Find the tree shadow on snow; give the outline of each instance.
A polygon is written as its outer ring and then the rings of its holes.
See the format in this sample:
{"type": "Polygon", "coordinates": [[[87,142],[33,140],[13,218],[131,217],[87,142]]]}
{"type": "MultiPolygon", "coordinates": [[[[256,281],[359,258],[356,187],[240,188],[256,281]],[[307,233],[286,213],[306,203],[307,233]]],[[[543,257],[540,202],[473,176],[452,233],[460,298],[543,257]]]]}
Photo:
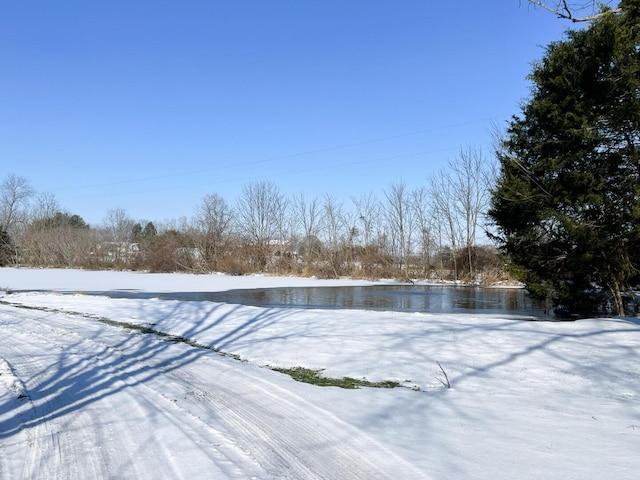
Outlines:
{"type": "MultiPolygon", "coordinates": [[[[209,349],[200,348],[156,335],[104,324],[90,314],[85,317],[87,325],[91,325],[91,336],[78,338],[69,344],[66,338],[50,338],[47,329],[52,321],[58,327],[69,314],[78,319],[78,314],[41,311],[16,307],[33,321],[43,325],[41,338],[51,342],[51,348],[37,360],[47,366],[43,369],[31,372],[27,366],[16,372],[25,384],[25,397],[18,400],[11,398],[0,404],[0,412],[7,414],[4,421],[0,421],[0,439],[6,439],[20,432],[66,416],[72,418],[89,405],[138,385],[144,385],[205,357],[219,358],[218,354],[209,349]],[[29,408],[25,408],[24,402],[29,402],[29,408]]],[[[204,335],[214,339],[206,344],[213,349],[220,349],[271,325],[287,314],[283,309],[256,309],[236,323],[232,329],[226,329],[217,335],[213,332],[238,312],[241,306],[228,306],[203,302],[178,302],[167,310],[165,302],[159,302],[158,308],[143,308],[137,315],[146,317],[142,325],[153,325],[159,331],[195,340],[204,335]],[[208,323],[203,320],[215,315],[215,321],[208,323]],[[186,330],[178,328],[187,325],[186,330]]],[[[56,332],[63,337],[79,337],[71,325],[65,332],[56,332]]],[[[110,320],[126,323],[128,319],[118,318],[118,311],[110,320]]],[[[149,298],[158,297],[158,294],[144,294],[149,298]]]]}

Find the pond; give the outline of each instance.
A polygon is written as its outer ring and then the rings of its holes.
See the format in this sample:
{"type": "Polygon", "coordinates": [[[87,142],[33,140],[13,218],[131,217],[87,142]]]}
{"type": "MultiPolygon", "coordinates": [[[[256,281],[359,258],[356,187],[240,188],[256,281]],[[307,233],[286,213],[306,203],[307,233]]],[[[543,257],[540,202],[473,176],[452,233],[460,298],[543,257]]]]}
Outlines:
{"type": "Polygon", "coordinates": [[[524,290],[516,288],[491,288],[460,286],[421,285],[417,286],[397,285],[375,286],[303,287],[234,290],[223,292],[188,292],[143,294],[135,292],[100,292],[113,297],[128,298],[156,298],[178,300],[205,301],[239,304],[263,307],[283,307],[337,309],[355,309],[387,311],[442,313],[484,313],[542,318],[546,316],[544,304],[528,298],[524,290]]]}

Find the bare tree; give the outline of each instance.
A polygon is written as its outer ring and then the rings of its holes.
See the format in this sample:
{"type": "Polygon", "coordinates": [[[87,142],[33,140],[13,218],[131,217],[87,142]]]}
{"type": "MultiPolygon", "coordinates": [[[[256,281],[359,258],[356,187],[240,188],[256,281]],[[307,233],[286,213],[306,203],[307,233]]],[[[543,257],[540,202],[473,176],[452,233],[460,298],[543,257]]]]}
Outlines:
{"type": "Polygon", "coordinates": [[[31,208],[30,221],[32,222],[54,217],[54,215],[62,210],[61,206],[53,194],[45,192],[36,195],[31,208]]]}
{"type": "Polygon", "coordinates": [[[489,205],[490,195],[490,189],[494,171],[492,165],[479,148],[469,148],[461,150],[459,156],[448,164],[448,169],[439,172],[431,178],[429,193],[437,220],[444,228],[447,237],[453,250],[454,277],[458,280],[458,262],[456,253],[461,246],[465,248],[466,254],[467,274],[470,280],[475,277],[473,253],[476,245],[478,228],[484,220],[485,214],[489,205]]]}
{"type": "Polygon", "coordinates": [[[218,267],[219,258],[222,253],[221,251],[230,233],[230,228],[233,217],[232,209],[222,197],[215,193],[206,195],[197,209],[195,218],[199,236],[198,247],[201,251],[207,265],[215,271],[218,267]]]}
{"type": "Polygon", "coordinates": [[[430,274],[431,264],[431,259],[434,242],[434,212],[430,200],[428,188],[422,187],[413,191],[411,195],[411,205],[414,211],[417,232],[417,236],[420,252],[420,263],[422,267],[423,277],[428,278],[430,274]]]}
{"type": "Polygon", "coordinates": [[[429,194],[433,208],[436,221],[439,226],[440,249],[442,250],[442,235],[444,235],[452,249],[453,253],[454,280],[458,280],[458,268],[455,253],[460,243],[460,231],[459,220],[457,216],[453,198],[451,194],[454,182],[451,173],[445,170],[442,170],[430,177],[429,194]]]}
{"type": "Polygon", "coordinates": [[[593,21],[606,15],[622,13],[623,8],[620,6],[614,8],[610,6],[612,1],[605,2],[595,1],[569,2],[565,0],[559,0],[551,3],[537,0],[528,0],[529,4],[537,8],[541,8],[553,14],[560,19],[568,20],[575,23],[593,21]],[[608,8],[603,10],[601,6],[605,6],[608,8]]]}
{"type": "Polygon", "coordinates": [[[345,215],[343,205],[337,202],[334,198],[329,195],[325,195],[322,207],[322,230],[324,242],[326,259],[326,264],[334,278],[340,275],[343,261],[342,250],[344,234],[345,220],[345,215]]]}
{"type": "Polygon", "coordinates": [[[130,241],[133,228],[135,223],[131,217],[129,216],[124,208],[113,208],[108,211],[103,222],[103,227],[109,241],[118,242],[126,242],[130,241]]]}
{"type": "Polygon", "coordinates": [[[359,221],[360,229],[361,230],[365,248],[371,244],[375,222],[378,220],[378,209],[379,205],[377,200],[371,192],[367,194],[364,194],[359,198],[352,197],[352,201],[356,208],[356,215],[359,221]]]}
{"type": "Polygon", "coordinates": [[[462,240],[467,252],[467,259],[469,271],[469,278],[473,279],[475,275],[474,268],[473,252],[476,242],[478,226],[489,205],[490,198],[489,183],[491,169],[488,161],[484,156],[481,149],[469,147],[461,150],[458,157],[448,165],[452,173],[451,179],[451,192],[455,212],[459,219],[459,223],[462,227],[462,240]]]}
{"type": "Polygon", "coordinates": [[[255,248],[255,255],[253,261],[258,263],[254,266],[261,270],[265,268],[267,264],[271,241],[282,241],[284,222],[287,204],[286,199],[277,186],[270,182],[260,181],[248,184],[244,188],[237,207],[239,226],[242,234],[248,243],[255,248]]]}
{"type": "Polygon", "coordinates": [[[107,254],[108,259],[116,263],[127,261],[133,252],[131,243],[133,230],[135,222],[126,212],[125,208],[113,208],[108,211],[103,221],[103,226],[102,230],[107,243],[103,245],[103,252],[107,254]]]}
{"type": "Polygon", "coordinates": [[[22,236],[21,243],[22,248],[21,255],[25,263],[40,266],[62,266],[66,267],[87,266],[92,263],[90,254],[95,245],[92,232],[89,227],[79,215],[73,215],[59,210],[57,202],[51,195],[41,195],[36,199],[29,223],[22,236]]]}
{"type": "Polygon", "coordinates": [[[44,266],[56,266],[71,267],[86,266],[92,262],[91,252],[95,246],[94,231],[88,228],[65,223],[55,224],[46,220],[38,221],[31,224],[26,231],[23,242],[25,253],[25,261],[33,265],[44,266]]]}
{"type": "Polygon", "coordinates": [[[8,233],[12,236],[16,234],[18,229],[24,227],[27,223],[29,200],[34,195],[34,190],[29,184],[26,178],[11,174],[4,179],[0,185],[0,223],[8,233]]]}
{"type": "Polygon", "coordinates": [[[294,217],[294,223],[302,229],[303,240],[304,244],[304,258],[308,268],[319,253],[317,247],[321,216],[321,206],[320,201],[317,197],[307,200],[303,193],[295,197],[292,205],[292,213],[294,217]]]}
{"type": "Polygon", "coordinates": [[[351,199],[355,207],[355,218],[361,240],[361,245],[363,248],[361,254],[363,267],[367,275],[371,276],[378,257],[377,247],[374,243],[376,227],[380,227],[380,203],[373,193],[369,192],[360,196],[359,198],[353,197],[351,199]]]}
{"type": "Polygon", "coordinates": [[[409,194],[405,182],[400,182],[392,185],[384,193],[386,201],[383,207],[384,214],[391,238],[394,257],[398,260],[398,266],[401,274],[408,278],[409,276],[409,271],[407,263],[411,248],[412,237],[414,224],[413,211],[411,207],[409,194]]]}
{"type": "Polygon", "coordinates": [[[34,192],[27,180],[23,177],[11,174],[4,179],[0,185],[0,233],[1,248],[3,256],[17,263],[21,260],[18,252],[21,241],[21,237],[27,225],[29,201],[34,192]]]}
{"type": "Polygon", "coordinates": [[[293,238],[294,234],[294,223],[290,214],[290,201],[283,195],[281,195],[282,201],[282,207],[275,219],[277,224],[277,230],[276,247],[272,252],[272,265],[275,269],[275,272],[279,274],[285,270],[290,272],[295,266],[295,256],[292,251],[293,238]]]}

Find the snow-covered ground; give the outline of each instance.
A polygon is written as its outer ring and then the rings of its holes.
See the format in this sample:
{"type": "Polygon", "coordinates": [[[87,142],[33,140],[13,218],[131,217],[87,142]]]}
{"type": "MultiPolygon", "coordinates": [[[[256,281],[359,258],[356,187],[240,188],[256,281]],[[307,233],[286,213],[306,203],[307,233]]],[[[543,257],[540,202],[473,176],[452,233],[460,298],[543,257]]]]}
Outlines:
{"type": "Polygon", "coordinates": [[[216,291],[241,288],[365,284],[348,280],[328,281],[287,277],[159,274],[1,268],[0,288],[42,291],[0,295],[0,479],[76,479],[80,478],[147,479],[211,478],[222,479],[636,479],[640,468],[640,321],[636,318],[587,319],[576,322],[526,322],[484,315],[444,315],[346,310],[309,310],[148,299],[118,299],[86,294],[62,295],[52,291],[216,291]],[[404,388],[349,390],[298,383],[266,366],[322,368],[325,376],[399,381],[404,388]],[[101,322],[99,318],[142,325],[210,346],[240,359],[101,322]],[[446,389],[438,361],[448,375],[452,387],[446,389]]]}

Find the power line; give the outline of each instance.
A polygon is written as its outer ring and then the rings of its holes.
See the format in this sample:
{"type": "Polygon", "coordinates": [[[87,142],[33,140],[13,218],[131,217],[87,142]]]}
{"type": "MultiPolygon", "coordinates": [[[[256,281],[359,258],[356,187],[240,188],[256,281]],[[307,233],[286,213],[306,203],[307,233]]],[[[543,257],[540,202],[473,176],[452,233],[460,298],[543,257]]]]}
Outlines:
{"type": "MultiPolygon", "coordinates": [[[[293,170],[289,170],[256,177],[241,177],[223,180],[162,188],[147,189],[134,191],[113,193],[97,194],[92,194],[90,198],[107,198],[117,196],[137,195],[151,193],[166,192],[175,191],[233,183],[253,181],[265,178],[279,177],[309,173],[327,170],[344,168],[380,162],[410,158],[460,149],[457,147],[451,147],[442,149],[416,152],[409,154],[397,155],[374,159],[343,163],[336,165],[328,165],[311,168],[293,170]]],[[[87,198],[85,195],[78,197],[70,197],[70,199],[87,198]]]]}
{"type": "Polygon", "coordinates": [[[246,167],[255,165],[300,157],[366,145],[438,131],[453,128],[485,122],[499,117],[486,117],[486,118],[426,129],[356,142],[291,154],[237,163],[195,170],[181,172],[170,174],[115,181],[96,184],[77,185],[55,188],[56,191],[73,190],[88,188],[96,188],[144,182],[212,172],[226,169],[246,167]]]}

